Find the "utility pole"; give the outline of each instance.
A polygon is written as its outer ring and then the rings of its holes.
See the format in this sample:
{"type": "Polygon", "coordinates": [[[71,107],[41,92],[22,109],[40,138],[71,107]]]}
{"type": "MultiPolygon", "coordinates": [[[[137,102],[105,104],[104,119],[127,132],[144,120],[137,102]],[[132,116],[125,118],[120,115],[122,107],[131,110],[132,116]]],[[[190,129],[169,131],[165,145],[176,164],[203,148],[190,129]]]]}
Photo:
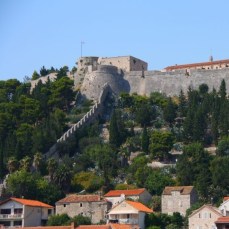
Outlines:
{"type": "Polygon", "coordinates": [[[81,41],[81,58],[82,56],[82,47],[85,42],[83,41],[81,41]]]}

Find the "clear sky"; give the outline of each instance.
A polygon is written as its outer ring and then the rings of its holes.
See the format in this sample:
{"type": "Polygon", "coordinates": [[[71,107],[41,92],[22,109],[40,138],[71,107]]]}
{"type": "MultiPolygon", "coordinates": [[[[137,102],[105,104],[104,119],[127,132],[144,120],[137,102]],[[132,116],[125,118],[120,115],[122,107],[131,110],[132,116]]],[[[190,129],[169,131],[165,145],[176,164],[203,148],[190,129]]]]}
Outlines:
{"type": "Polygon", "coordinates": [[[132,55],[149,63],[149,69],[161,69],[169,65],[208,61],[210,55],[213,55],[214,59],[229,59],[229,12],[229,0],[223,0],[99,0],[0,0],[0,80],[5,80],[11,78],[16,78],[22,81],[25,75],[31,76],[34,70],[40,71],[41,66],[59,68],[66,65],[71,69],[81,54],[81,41],[85,42],[82,47],[83,56],[99,56],[106,57],[132,55]]]}

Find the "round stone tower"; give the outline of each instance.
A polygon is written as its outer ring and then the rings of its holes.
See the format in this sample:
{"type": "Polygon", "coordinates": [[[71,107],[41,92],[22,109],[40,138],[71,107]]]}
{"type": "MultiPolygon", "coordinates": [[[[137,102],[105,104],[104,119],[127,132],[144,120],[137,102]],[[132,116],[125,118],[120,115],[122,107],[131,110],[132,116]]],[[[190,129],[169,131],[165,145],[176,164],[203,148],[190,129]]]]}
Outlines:
{"type": "Polygon", "coordinates": [[[130,88],[129,84],[125,79],[124,81],[122,70],[121,70],[114,66],[108,65],[97,65],[97,70],[89,72],[86,73],[81,88],[81,94],[88,98],[88,99],[97,100],[104,85],[106,83],[109,85],[113,93],[117,95],[121,92],[129,92],[130,88]]]}

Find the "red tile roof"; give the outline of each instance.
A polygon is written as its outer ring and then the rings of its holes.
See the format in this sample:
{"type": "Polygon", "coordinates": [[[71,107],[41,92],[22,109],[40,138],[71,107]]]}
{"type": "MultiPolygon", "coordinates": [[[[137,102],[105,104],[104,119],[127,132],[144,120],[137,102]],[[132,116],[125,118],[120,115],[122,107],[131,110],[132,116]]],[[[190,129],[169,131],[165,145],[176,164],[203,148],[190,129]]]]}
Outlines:
{"type": "Polygon", "coordinates": [[[124,194],[126,196],[132,196],[139,195],[145,191],[145,190],[143,187],[142,189],[138,189],[126,190],[112,190],[105,194],[104,197],[116,197],[122,195],[120,194],[124,194]]]}
{"type": "Polygon", "coordinates": [[[62,199],[56,202],[59,203],[68,203],[83,202],[95,202],[102,201],[100,196],[98,195],[81,195],[71,194],[73,195],[69,195],[62,199]]]}
{"type": "Polygon", "coordinates": [[[76,227],[76,229],[110,229],[112,228],[108,225],[83,225],[76,227]]]}
{"type": "Polygon", "coordinates": [[[167,188],[166,186],[163,192],[163,195],[171,195],[171,192],[174,191],[179,191],[181,195],[189,195],[192,191],[194,187],[192,186],[168,186],[167,188]]]}
{"type": "Polygon", "coordinates": [[[207,62],[196,63],[188,64],[178,65],[170,66],[166,67],[165,70],[170,71],[179,69],[190,68],[196,67],[209,66],[216,65],[225,64],[229,64],[229,59],[224,60],[213,61],[207,62]]]}
{"type": "Polygon", "coordinates": [[[225,201],[229,200],[229,196],[227,196],[223,198],[223,201],[225,201]]]}
{"type": "Polygon", "coordinates": [[[137,225],[133,227],[133,225],[121,224],[110,224],[112,229],[134,229],[132,228],[137,229],[140,227],[137,225]]]}
{"type": "Polygon", "coordinates": [[[75,228],[78,229],[134,229],[132,228],[136,229],[139,228],[137,225],[133,227],[131,226],[133,225],[119,224],[109,224],[107,225],[82,225],[75,228]]]}
{"type": "Polygon", "coordinates": [[[17,198],[12,197],[8,199],[7,200],[2,202],[1,204],[5,203],[11,200],[12,200],[27,206],[41,207],[48,208],[53,208],[53,206],[47,204],[36,200],[31,200],[27,199],[17,198]]]}
{"type": "Polygon", "coordinates": [[[219,223],[217,224],[224,223],[228,223],[229,225],[229,216],[224,216],[226,217],[219,217],[215,223],[219,223]]]}
{"type": "Polygon", "coordinates": [[[126,200],[125,202],[129,204],[138,210],[142,212],[151,213],[153,213],[153,210],[151,209],[139,202],[130,201],[126,200]]]}
{"type": "Polygon", "coordinates": [[[35,227],[20,227],[20,229],[72,229],[72,226],[37,226],[35,227]]]}

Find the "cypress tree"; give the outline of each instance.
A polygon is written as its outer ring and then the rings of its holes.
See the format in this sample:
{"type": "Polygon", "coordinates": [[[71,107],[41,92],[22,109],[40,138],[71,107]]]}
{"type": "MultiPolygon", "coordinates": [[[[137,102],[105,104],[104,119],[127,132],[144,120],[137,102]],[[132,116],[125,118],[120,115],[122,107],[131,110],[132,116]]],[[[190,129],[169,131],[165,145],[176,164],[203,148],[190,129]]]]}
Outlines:
{"type": "Polygon", "coordinates": [[[221,98],[221,100],[225,100],[226,96],[226,84],[224,78],[221,82],[220,89],[219,90],[219,94],[221,98]]]}
{"type": "Polygon", "coordinates": [[[109,131],[109,140],[110,144],[116,146],[117,148],[120,144],[120,137],[117,121],[116,111],[114,110],[112,115],[111,117],[109,131]]]}
{"type": "Polygon", "coordinates": [[[4,160],[3,149],[1,146],[0,151],[0,178],[3,178],[4,172],[4,160]]]}
{"type": "Polygon", "coordinates": [[[183,90],[181,90],[179,96],[179,103],[178,108],[179,116],[182,117],[186,116],[187,111],[186,106],[187,108],[187,104],[185,96],[183,92],[183,90]]]}
{"type": "Polygon", "coordinates": [[[169,98],[168,103],[164,110],[164,117],[167,122],[169,122],[170,126],[171,125],[176,117],[176,109],[174,103],[173,103],[171,98],[169,98]]]}
{"type": "Polygon", "coordinates": [[[149,144],[149,138],[147,130],[148,129],[144,126],[143,132],[142,135],[141,143],[143,152],[148,154],[149,144]]]}

